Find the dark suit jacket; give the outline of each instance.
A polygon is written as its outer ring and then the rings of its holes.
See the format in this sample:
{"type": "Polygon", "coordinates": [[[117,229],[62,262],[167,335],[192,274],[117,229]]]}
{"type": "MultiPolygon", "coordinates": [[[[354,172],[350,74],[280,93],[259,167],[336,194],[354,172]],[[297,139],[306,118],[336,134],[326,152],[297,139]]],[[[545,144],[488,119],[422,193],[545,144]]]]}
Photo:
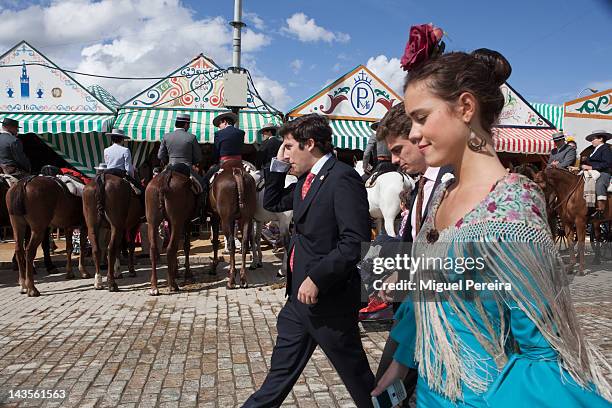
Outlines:
{"type": "MultiPolygon", "coordinates": [[[[430,196],[428,197],[428,201],[424,203],[425,209],[424,214],[422,218],[423,220],[426,218],[431,201],[434,192],[441,182],[442,177],[447,173],[453,173],[453,170],[451,166],[442,166],[439,172],[430,196]]],[[[411,215],[409,215],[402,237],[402,242],[413,242],[412,234],[412,230],[411,215]]],[[[413,205],[418,195],[418,183],[411,193],[410,206],[409,208],[413,209],[413,205]]]]}
{"type": "Polygon", "coordinates": [[[222,156],[241,155],[244,142],[245,131],[232,126],[228,126],[225,128],[216,132],[215,131],[213,155],[214,162],[218,162],[219,158],[222,156]]]}
{"type": "Polygon", "coordinates": [[[301,200],[301,191],[306,175],[301,176],[296,183],[284,189],[285,173],[271,172],[266,182],[264,197],[264,208],[273,212],[293,210],[294,232],[289,245],[289,254],[295,247],[294,270],[288,269],[286,293],[301,311],[311,315],[325,315],[356,314],[360,305],[360,290],[361,280],[356,266],[361,256],[361,244],[370,240],[369,210],[366,190],[360,177],[354,169],[331,156],[324,165],[315,178],[305,199],[301,200]],[[296,299],[300,285],[309,276],[319,289],[318,303],[314,305],[304,305],[296,299]]]}
{"type": "Polygon", "coordinates": [[[272,159],[276,157],[279,149],[282,144],[282,140],[275,136],[273,136],[263,141],[259,148],[257,152],[257,159],[255,164],[258,169],[260,169],[263,167],[268,167],[272,159]]]}
{"type": "Polygon", "coordinates": [[[587,158],[588,164],[592,166],[595,171],[610,173],[612,169],[612,151],[610,145],[606,143],[597,149],[593,156],[587,158]]]}

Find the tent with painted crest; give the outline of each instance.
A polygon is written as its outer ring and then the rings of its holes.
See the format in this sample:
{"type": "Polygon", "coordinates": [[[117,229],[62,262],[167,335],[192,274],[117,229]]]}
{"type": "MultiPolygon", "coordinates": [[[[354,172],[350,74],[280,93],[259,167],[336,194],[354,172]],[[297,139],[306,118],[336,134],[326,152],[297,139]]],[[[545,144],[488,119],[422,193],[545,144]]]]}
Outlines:
{"type": "MultiPolygon", "coordinates": [[[[186,64],[175,70],[165,78],[152,85],[121,105],[119,110],[115,127],[121,129],[135,142],[143,142],[152,152],[154,142],[160,142],[164,134],[174,130],[176,117],[181,113],[187,113],[191,116],[190,132],[194,134],[200,143],[213,143],[215,128],[212,120],[217,116],[228,111],[223,105],[224,84],[223,79],[224,69],[220,68],[212,59],[200,54],[186,64]]],[[[282,124],[282,115],[278,110],[262,100],[251,82],[249,85],[247,98],[248,106],[240,110],[238,127],[245,131],[245,144],[252,144],[262,141],[259,129],[266,123],[282,124]]]]}
{"type": "Polygon", "coordinates": [[[111,129],[115,119],[115,109],[96,92],[86,88],[28,43],[23,40],[0,57],[0,78],[3,86],[0,90],[0,119],[8,117],[19,121],[25,147],[35,170],[45,164],[69,165],[89,176],[95,174],[93,167],[103,160],[103,149],[111,143],[104,133],[111,129]],[[37,136],[32,139],[29,135],[37,136]]]}
{"type": "Polygon", "coordinates": [[[564,103],[564,128],[566,132],[574,137],[578,147],[578,151],[585,155],[584,150],[588,149],[591,145],[585,140],[586,136],[596,130],[603,130],[612,133],[612,88],[605,90],[596,92],[590,95],[575,99],[564,103]]]}
{"type": "Polygon", "coordinates": [[[367,144],[368,139],[373,132],[370,126],[375,122],[380,121],[389,110],[393,106],[402,100],[398,94],[365,66],[359,65],[324,88],[288,112],[289,118],[296,118],[307,114],[316,113],[328,116],[333,132],[333,145],[338,148],[354,150],[364,150],[367,144]]]}

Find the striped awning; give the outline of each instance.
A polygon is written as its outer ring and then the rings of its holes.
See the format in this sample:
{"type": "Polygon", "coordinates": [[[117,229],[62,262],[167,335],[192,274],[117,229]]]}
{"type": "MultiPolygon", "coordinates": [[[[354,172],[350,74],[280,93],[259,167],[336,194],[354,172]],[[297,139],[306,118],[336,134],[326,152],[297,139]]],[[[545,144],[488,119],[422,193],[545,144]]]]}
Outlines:
{"type": "MultiPolygon", "coordinates": [[[[200,143],[213,143],[214,133],[217,129],[213,126],[213,118],[227,111],[189,111],[158,109],[142,109],[124,108],[119,111],[115,127],[124,130],[133,141],[160,141],[165,133],[173,131],[176,117],[178,113],[190,113],[191,120],[190,132],[194,134],[200,143]]],[[[279,126],[283,124],[278,116],[250,111],[241,111],[239,117],[239,127],[246,132],[246,143],[261,142],[261,136],[257,131],[267,123],[272,122],[279,126]]]]}
{"type": "Polygon", "coordinates": [[[79,171],[90,177],[95,175],[94,167],[104,161],[103,154],[104,148],[111,145],[110,138],[103,133],[97,132],[92,132],[88,133],[59,133],[53,134],[49,133],[37,134],[42,140],[67,162],[79,171]]]}
{"type": "Polygon", "coordinates": [[[106,132],[111,129],[115,119],[115,116],[111,114],[102,115],[88,114],[47,114],[43,113],[39,114],[34,113],[20,114],[15,113],[3,114],[0,113],[0,119],[7,118],[18,120],[21,126],[20,133],[34,133],[38,134],[47,133],[55,134],[68,133],[77,133],[106,132]]]}
{"type": "Polygon", "coordinates": [[[332,119],[330,121],[330,125],[333,131],[333,143],[335,147],[350,149],[356,149],[365,150],[369,138],[373,131],[370,126],[373,122],[354,120],[340,120],[332,119]]]}
{"type": "Polygon", "coordinates": [[[564,108],[562,105],[558,105],[542,103],[530,103],[533,108],[541,115],[554,125],[557,130],[563,130],[564,108]]]}
{"type": "Polygon", "coordinates": [[[558,131],[555,129],[540,129],[530,128],[526,129],[520,128],[499,128],[493,128],[493,135],[495,146],[495,150],[499,152],[548,155],[554,146],[552,139],[552,134],[558,131]]]}

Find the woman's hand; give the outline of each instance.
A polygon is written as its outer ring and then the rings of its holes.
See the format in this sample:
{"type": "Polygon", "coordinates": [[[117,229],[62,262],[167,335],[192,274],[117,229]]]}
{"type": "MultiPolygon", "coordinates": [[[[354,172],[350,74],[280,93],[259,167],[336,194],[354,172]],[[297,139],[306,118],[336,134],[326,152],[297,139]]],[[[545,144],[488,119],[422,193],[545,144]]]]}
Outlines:
{"type": "Polygon", "coordinates": [[[397,379],[403,380],[406,376],[409,370],[409,368],[401,364],[395,360],[393,360],[373,391],[371,393],[372,396],[378,396],[397,379]]]}

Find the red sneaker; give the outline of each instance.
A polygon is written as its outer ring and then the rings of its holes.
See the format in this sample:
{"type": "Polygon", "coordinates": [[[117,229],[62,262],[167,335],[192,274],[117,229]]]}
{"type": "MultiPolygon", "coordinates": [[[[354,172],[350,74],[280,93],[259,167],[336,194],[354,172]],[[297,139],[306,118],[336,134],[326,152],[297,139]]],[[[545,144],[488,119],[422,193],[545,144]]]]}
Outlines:
{"type": "Polygon", "coordinates": [[[369,313],[373,313],[384,309],[388,307],[389,305],[378,297],[376,296],[372,296],[369,301],[368,306],[359,310],[360,315],[362,313],[366,314],[369,313]]]}

